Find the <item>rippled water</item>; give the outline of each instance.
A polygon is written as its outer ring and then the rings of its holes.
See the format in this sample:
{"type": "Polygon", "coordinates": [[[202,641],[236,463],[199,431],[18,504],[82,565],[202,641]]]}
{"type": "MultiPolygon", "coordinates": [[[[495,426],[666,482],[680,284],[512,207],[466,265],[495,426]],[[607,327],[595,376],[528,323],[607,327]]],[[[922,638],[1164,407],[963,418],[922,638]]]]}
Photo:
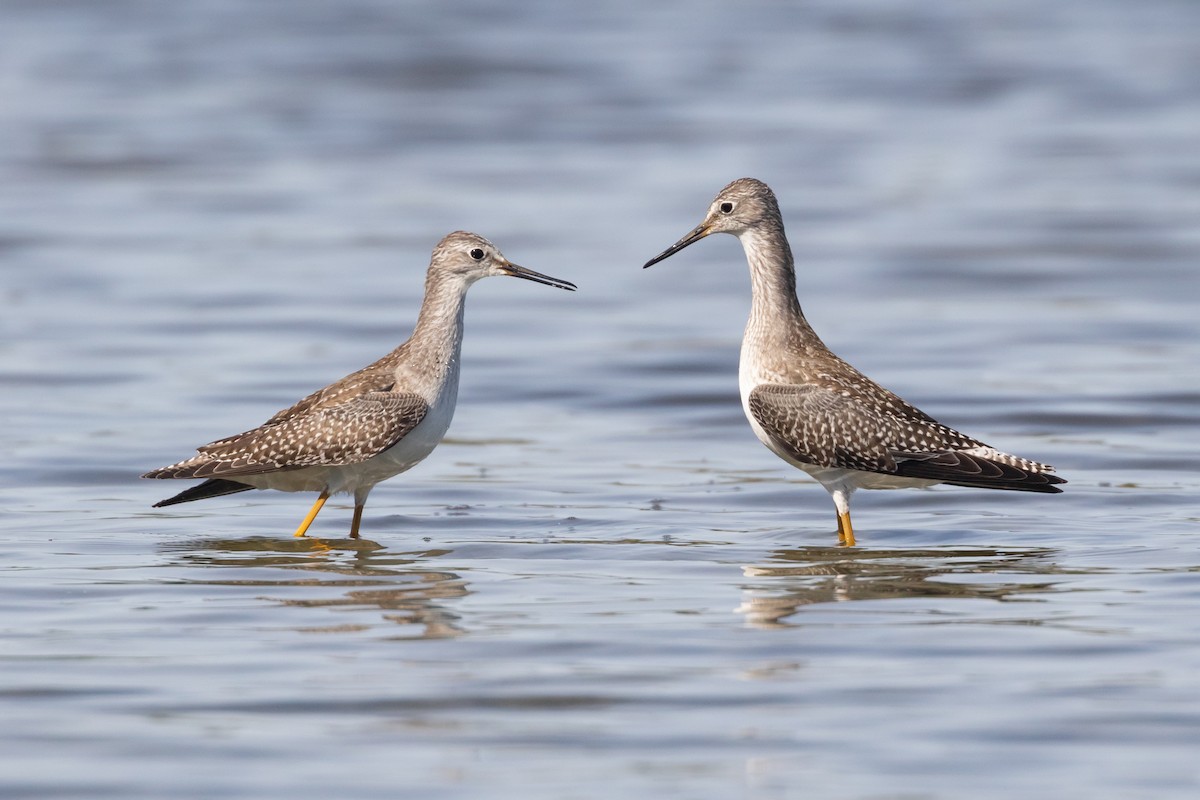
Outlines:
{"type": "Polygon", "coordinates": [[[0,792],[6,797],[772,798],[1191,797],[1200,786],[1200,545],[1197,506],[1200,214],[1200,8],[1181,2],[723,4],[538,3],[216,2],[173,4],[114,0],[102,4],[4,2],[0,67],[0,479],[0,710],[0,792]],[[644,273],[639,266],[696,224],[716,189],[742,174],[766,179],[779,194],[797,255],[801,298],[814,325],[838,353],[937,417],[999,446],[1055,464],[1071,482],[1061,497],[946,489],[857,495],[858,549],[837,549],[828,495],[755,442],[737,404],[735,360],[750,293],[740,246],[720,236],[644,273]],[[360,542],[347,540],[348,504],[331,501],[306,542],[289,537],[312,498],[260,492],[153,511],[173,487],[135,476],[240,429],[385,352],[408,335],[431,245],[457,227],[488,235],[517,263],[579,283],[574,296],[520,281],[487,281],[471,290],[459,409],[449,439],[426,463],[373,492],[360,542]]]}

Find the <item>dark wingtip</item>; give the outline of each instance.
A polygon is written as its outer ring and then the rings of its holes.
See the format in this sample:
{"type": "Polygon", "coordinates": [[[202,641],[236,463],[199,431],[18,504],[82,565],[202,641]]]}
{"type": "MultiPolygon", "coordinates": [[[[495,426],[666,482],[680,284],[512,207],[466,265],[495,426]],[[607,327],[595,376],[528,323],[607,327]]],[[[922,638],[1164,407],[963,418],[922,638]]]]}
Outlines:
{"type": "Polygon", "coordinates": [[[154,504],[152,508],[159,508],[176,504],[241,492],[250,490],[255,487],[235,481],[224,479],[209,479],[200,484],[188,488],[178,494],[154,504]]]}
{"type": "Polygon", "coordinates": [[[934,480],[957,486],[1041,493],[1060,493],[1064,491],[1056,485],[1067,483],[1066,479],[1048,472],[1036,472],[1030,469],[974,455],[961,451],[945,451],[936,453],[893,453],[897,460],[896,474],[908,477],[934,480]]]}

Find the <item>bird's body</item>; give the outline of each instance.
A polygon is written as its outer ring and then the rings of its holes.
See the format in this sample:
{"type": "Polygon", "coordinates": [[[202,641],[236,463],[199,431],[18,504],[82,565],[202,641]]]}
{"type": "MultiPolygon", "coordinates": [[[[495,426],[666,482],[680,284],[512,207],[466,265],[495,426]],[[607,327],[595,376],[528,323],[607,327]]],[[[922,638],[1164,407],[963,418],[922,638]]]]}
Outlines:
{"type": "Polygon", "coordinates": [[[752,306],[741,349],[739,384],[744,411],[756,436],[779,457],[810,474],[830,492],[838,512],[838,535],[845,544],[855,543],[849,512],[850,495],[857,489],[922,487],[940,483],[986,488],[1053,493],[1062,491],[1054,484],[1064,483],[1048,465],[1004,453],[942,424],[874,382],[830,351],[809,325],[796,298],[794,264],[775,197],[767,185],[753,179],[739,179],[718,193],[703,224],[646,264],[647,268],[710,234],[724,232],[738,236],[745,251],[752,281],[752,306]]]}
{"type": "Polygon", "coordinates": [[[425,297],[411,338],[381,359],[312,394],[253,429],[200,447],[196,457],[146,473],[146,478],[208,478],[205,482],[155,505],[162,506],[258,488],[290,492],[315,491],[321,494],[295,535],[302,537],[327,498],[336,493],[353,493],[356,505],[350,535],[356,538],[366,498],[375,485],[416,465],[433,451],[448,429],[456,405],[466,292],[470,285],[487,275],[509,275],[572,290],[575,285],[513,265],[490,242],[474,233],[452,232],[435,247],[426,278],[425,297]]]}

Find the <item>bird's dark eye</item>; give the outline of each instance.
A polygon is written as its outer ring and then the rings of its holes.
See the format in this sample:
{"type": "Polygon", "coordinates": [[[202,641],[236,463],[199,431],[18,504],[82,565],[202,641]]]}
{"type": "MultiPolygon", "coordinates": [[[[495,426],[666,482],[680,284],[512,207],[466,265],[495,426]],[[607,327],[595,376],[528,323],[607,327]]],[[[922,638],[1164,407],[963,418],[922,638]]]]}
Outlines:
{"type": "Polygon", "coordinates": [[[732,212],[734,208],[734,203],[729,201],[724,201],[719,206],[719,211],[724,214],[728,214],[732,212]]]}
{"type": "Polygon", "coordinates": [[[475,248],[470,251],[469,255],[473,260],[479,261],[483,259],[485,254],[483,249],[479,248],[475,248]]]}

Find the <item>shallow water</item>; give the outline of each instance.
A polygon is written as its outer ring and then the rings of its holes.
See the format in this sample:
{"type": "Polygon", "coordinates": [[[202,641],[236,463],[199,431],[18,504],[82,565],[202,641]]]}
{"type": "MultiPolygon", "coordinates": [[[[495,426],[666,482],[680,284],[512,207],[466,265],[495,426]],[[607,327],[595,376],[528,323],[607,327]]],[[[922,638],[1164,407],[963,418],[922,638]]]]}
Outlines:
{"type": "Polygon", "coordinates": [[[0,709],[0,792],[6,797],[728,798],[1192,797],[1200,784],[1198,462],[1200,76],[1194,56],[1200,9],[1185,3],[934,3],[907,10],[876,0],[803,4],[526,4],[252,3],[160,4],[122,0],[100,4],[5,3],[0,98],[0,455],[0,709]],[[739,244],[719,236],[643,273],[639,266],[694,226],[720,186],[745,174],[768,180],[779,194],[799,264],[800,297],[816,329],[848,360],[940,419],[1003,448],[1055,464],[1071,482],[1060,497],[945,489],[856,495],[857,549],[837,549],[828,495],[755,442],[737,402],[735,361],[750,292],[739,244]],[[391,349],[412,326],[430,247],[457,227],[483,232],[517,263],[579,283],[574,295],[519,281],[487,281],[471,290],[459,407],[449,440],[418,468],[374,490],[356,543],[344,497],[326,507],[307,542],[289,537],[312,498],[261,492],[158,510],[149,507],[178,487],[135,477],[239,429],[391,349]]]}

